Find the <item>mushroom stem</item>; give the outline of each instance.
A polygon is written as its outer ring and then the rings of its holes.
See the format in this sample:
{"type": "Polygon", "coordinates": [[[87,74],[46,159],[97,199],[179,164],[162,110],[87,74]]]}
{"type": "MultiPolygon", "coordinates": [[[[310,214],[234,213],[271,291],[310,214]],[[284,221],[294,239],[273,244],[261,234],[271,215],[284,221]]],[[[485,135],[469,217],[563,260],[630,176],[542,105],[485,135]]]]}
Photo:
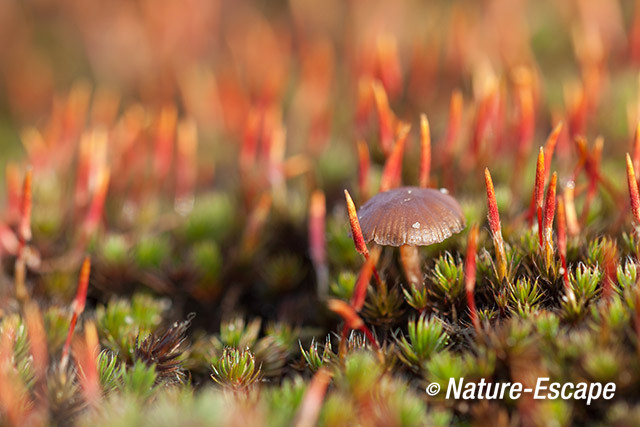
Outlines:
{"type": "Polygon", "coordinates": [[[378,262],[381,254],[381,251],[382,247],[374,243],[371,247],[369,252],[371,257],[374,259],[374,265],[377,265],[378,262]]]}
{"type": "Polygon", "coordinates": [[[404,270],[405,276],[409,284],[413,284],[420,288],[423,286],[422,277],[422,272],[420,266],[420,261],[418,247],[414,245],[405,245],[400,246],[401,262],[404,270]]]}

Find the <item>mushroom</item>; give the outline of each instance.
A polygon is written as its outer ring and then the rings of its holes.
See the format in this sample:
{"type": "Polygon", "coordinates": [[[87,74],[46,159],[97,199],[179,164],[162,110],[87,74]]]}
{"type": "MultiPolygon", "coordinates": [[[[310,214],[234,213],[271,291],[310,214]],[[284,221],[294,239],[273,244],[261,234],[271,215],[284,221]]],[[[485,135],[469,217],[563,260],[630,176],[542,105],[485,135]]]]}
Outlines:
{"type": "Polygon", "coordinates": [[[366,242],[374,241],[377,245],[400,247],[401,261],[407,281],[421,287],[422,283],[422,276],[418,250],[417,246],[426,246],[443,241],[452,235],[458,233],[464,229],[465,223],[461,208],[457,201],[444,190],[414,187],[402,187],[379,193],[367,201],[361,208],[358,215],[364,238],[366,242]]]}

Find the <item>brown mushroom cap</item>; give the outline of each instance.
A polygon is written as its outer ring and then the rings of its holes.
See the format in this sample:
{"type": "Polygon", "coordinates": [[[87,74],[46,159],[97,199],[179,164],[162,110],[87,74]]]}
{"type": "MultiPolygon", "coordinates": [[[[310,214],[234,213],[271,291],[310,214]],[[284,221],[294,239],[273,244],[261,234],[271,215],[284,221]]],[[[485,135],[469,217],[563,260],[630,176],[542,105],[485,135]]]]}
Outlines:
{"type": "Polygon", "coordinates": [[[377,194],[365,203],[358,212],[358,217],[364,237],[367,242],[374,241],[379,245],[392,246],[412,245],[419,246],[424,246],[440,242],[464,229],[465,223],[461,208],[457,201],[447,193],[439,190],[415,187],[401,187],[377,194]]]}

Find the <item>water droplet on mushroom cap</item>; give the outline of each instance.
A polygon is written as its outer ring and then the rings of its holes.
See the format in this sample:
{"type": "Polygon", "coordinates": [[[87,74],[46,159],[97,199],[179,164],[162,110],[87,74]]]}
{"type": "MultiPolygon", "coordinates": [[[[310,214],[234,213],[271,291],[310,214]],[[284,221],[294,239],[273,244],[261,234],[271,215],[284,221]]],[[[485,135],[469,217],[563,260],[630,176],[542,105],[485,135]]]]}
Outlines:
{"type": "Polygon", "coordinates": [[[361,208],[358,215],[363,234],[367,242],[374,241],[379,245],[392,246],[412,245],[424,246],[440,242],[463,230],[465,226],[465,222],[460,205],[453,197],[439,190],[414,187],[401,187],[377,194],[365,203],[361,208]]]}

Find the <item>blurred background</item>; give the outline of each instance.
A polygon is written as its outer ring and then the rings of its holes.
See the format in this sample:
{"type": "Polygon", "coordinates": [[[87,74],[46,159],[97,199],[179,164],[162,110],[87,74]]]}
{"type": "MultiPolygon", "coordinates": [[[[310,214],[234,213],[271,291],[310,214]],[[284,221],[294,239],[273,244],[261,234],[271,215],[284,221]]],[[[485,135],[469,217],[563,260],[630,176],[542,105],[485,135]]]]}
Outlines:
{"type": "Polygon", "coordinates": [[[352,139],[352,128],[343,125],[351,122],[367,77],[381,80],[399,116],[408,117],[427,111],[436,134],[445,126],[448,99],[453,88],[460,88],[468,99],[478,98],[493,78],[503,85],[518,85],[519,66],[530,70],[541,130],[548,131],[554,118],[571,109],[579,86],[590,83],[599,86],[596,112],[607,111],[606,120],[589,123],[615,144],[632,134],[628,116],[635,114],[638,85],[635,71],[640,55],[637,2],[597,0],[545,1],[503,0],[463,1],[315,1],[121,0],[99,3],[76,0],[7,0],[0,5],[0,134],[4,159],[21,157],[21,133],[28,125],[44,129],[53,112],[73,96],[78,119],[89,110],[93,120],[108,126],[134,102],[153,110],[172,105],[180,116],[192,116],[208,138],[239,139],[250,110],[278,105],[290,135],[288,150],[297,151],[314,139],[321,145],[331,138],[352,139]]]}

